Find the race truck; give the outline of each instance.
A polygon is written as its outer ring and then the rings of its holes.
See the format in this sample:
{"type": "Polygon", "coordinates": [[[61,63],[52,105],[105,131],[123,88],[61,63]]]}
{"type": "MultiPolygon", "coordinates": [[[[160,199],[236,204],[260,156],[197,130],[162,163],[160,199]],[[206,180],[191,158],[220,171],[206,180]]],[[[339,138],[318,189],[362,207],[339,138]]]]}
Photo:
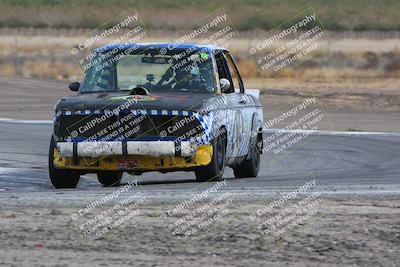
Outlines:
{"type": "Polygon", "coordinates": [[[75,188],[82,174],[96,173],[99,182],[105,186],[115,186],[119,184],[124,172],[137,176],[144,172],[157,171],[163,173],[174,171],[194,171],[197,181],[202,182],[221,179],[226,166],[232,167],[236,178],[257,177],[262,149],[262,139],[263,114],[258,89],[246,90],[235,62],[226,48],[207,45],[166,43],[162,44],[130,44],[107,45],[94,50],[90,62],[85,66],[86,72],[82,84],[74,82],[69,85],[70,90],[78,93],[59,100],[55,106],[55,111],[49,155],[49,174],[51,182],[56,188],[75,188]]]}

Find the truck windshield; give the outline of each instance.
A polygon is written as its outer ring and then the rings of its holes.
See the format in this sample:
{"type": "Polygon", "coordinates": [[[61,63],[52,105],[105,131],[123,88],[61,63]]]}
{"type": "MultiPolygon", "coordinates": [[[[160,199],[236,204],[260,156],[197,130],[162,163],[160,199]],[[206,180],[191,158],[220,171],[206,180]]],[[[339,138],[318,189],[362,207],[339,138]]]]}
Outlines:
{"type": "Polygon", "coordinates": [[[214,75],[211,57],[208,52],[197,50],[174,49],[160,52],[160,50],[152,49],[141,50],[136,52],[127,54],[124,50],[112,53],[109,51],[98,52],[96,56],[91,62],[86,74],[80,91],[81,93],[96,92],[104,92],[127,91],[140,87],[147,89],[149,92],[164,91],[170,91],[210,93],[215,92],[214,75]]]}

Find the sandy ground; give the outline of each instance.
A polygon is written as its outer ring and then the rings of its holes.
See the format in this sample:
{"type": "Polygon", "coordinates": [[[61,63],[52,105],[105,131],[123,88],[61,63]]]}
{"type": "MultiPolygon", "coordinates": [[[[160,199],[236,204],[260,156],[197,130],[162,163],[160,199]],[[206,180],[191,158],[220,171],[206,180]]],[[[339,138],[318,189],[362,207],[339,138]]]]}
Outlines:
{"type": "MultiPolygon", "coordinates": [[[[173,207],[173,203],[153,200],[148,204],[141,206],[138,214],[115,230],[96,240],[87,239],[78,231],[70,216],[78,207],[65,207],[69,205],[47,207],[46,203],[40,206],[30,207],[29,203],[17,209],[3,205],[0,210],[1,265],[18,266],[176,266],[347,266],[399,266],[400,228],[399,229],[400,200],[399,196],[359,196],[355,195],[337,196],[324,196],[324,200],[318,207],[318,212],[314,215],[275,239],[263,235],[249,218],[249,212],[262,208],[271,198],[255,201],[234,201],[229,207],[229,212],[220,220],[192,236],[172,235],[165,221],[158,217],[160,213],[173,207]]],[[[270,216],[280,212],[283,207],[271,211],[270,216]]],[[[187,214],[183,212],[180,216],[187,214]]]]}

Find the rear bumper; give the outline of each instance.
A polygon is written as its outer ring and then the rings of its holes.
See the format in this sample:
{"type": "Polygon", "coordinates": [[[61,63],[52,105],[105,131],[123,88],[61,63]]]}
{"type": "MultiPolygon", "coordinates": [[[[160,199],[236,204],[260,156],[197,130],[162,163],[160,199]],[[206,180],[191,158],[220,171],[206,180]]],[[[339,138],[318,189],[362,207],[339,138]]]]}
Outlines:
{"type": "Polygon", "coordinates": [[[175,156],[190,157],[196,154],[197,147],[194,142],[185,141],[181,142],[165,141],[128,141],[124,143],[120,141],[112,141],[108,142],[81,142],[77,143],[69,142],[57,142],[57,148],[61,156],[66,157],[84,157],[95,158],[105,156],[124,155],[151,156],[155,157],[168,156],[175,156]]]}
{"type": "MultiPolygon", "coordinates": [[[[188,170],[195,169],[196,167],[205,166],[211,162],[213,150],[212,145],[201,145],[197,147],[192,156],[182,156],[171,155],[170,144],[165,146],[161,146],[164,150],[167,146],[167,155],[160,155],[156,156],[148,155],[122,155],[116,154],[97,156],[99,157],[72,156],[62,156],[58,147],[54,149],[53,160],[54,166],[61,169],[68,169],[81,170],[85,172],[108,171],[141,171],[145,172],[150,171],[165,171],[188,170]]],[[[118,149],[112,153],[121,153],[118,149]]],[[[65,155],[69,155],[68,152],[64,151],[65,155]]],[[[155,151],[163,150],[161,148],[155,151]]],[[[61,149],[64,145],[60,145],[61,149]]]]}

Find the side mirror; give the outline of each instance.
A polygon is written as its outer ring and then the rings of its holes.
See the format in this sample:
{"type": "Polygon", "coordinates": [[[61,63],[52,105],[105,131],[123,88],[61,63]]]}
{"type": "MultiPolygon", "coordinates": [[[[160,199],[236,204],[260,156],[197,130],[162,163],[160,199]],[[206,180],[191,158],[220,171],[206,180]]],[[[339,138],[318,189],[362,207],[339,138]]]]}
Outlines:
{"type": "Polygon", "coordinates": [[[225,78],[221,78],[223,79],[220,79],[220,84],[221,90],[223,93],[229,91],[231,85],[230,84],[229,80],[225,78]]]}
{"type": "Polygon", "coordinates": [[[69,88],[70,90],[75,92],[79,90],[80,86],[80,83],[78,82],[74,82],[69,84],[69,88]]]}

